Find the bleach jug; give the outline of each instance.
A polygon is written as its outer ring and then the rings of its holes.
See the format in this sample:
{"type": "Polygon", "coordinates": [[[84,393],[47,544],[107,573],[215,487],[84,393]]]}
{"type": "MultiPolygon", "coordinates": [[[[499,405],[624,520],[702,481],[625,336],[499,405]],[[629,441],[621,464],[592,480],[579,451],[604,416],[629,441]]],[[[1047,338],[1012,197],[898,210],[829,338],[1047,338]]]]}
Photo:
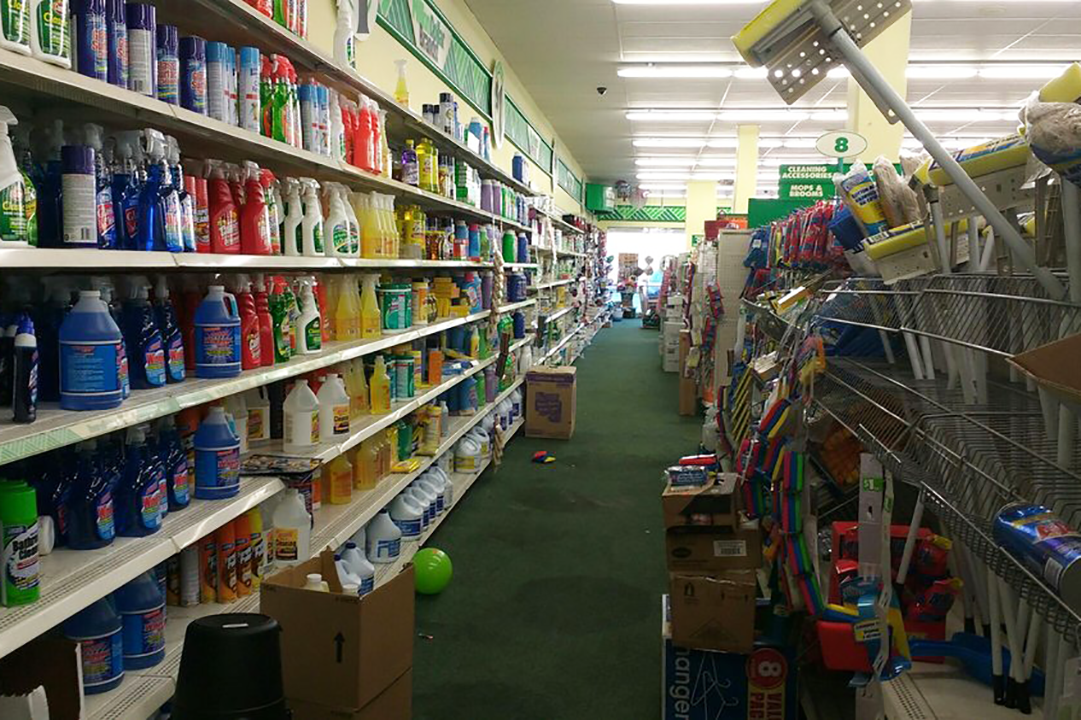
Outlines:
{"type": "Polygon", "coordinates": [[[215,406],[199,426],[194,438],[195,458],[195,498],[200,499],[222,499],[235,496],[239,493],[240,440],[233,431],[222,407],[215,406]]]}
{"type": "Polygon", "coordinates": [[[425,491],[412,485],[401,493],[412,499],[415,505],[422,513],[422,529],[427,530],[436,514],[435,509],[435,500],[434,495],[430,495],[425,491]]]}
{"type": "Polygon", "coordinates": [[[102,598],[62,623],[62,631],[65,637],[79,644],[84,694],[89,695],[106,692],[117,687],[123,679],[124,673],[122,623],[109,598],[102,598]]]}
{"type": "Polygon", "coordinates": [[[400,532],[401,538],[406,541],[415,541],[419,538],[425,523],[426,513],[413,497],[404,492],[396,497],[391,503],[389,515],[394,524],[400,532]]]}
{"type": "Polygon", "coordinates": [[[392,520],[388,511],[384,509],[378,513],[368,526],[366,531],[367,553],[370,562],[377,564],[387,564],[392,563],[400,557],[402,532],[392,520]]]}
{"type": "Polygon", "coordinates": [[[92,290],[79,292],[79,300],[68,313],[60,328],[60,395],[61,407],[66,410],[95,410],[115,408],[122,403],[122,390],[120,373],[122,336],[99,292],[92,290]]]}
{"type": "Polygon", "coordinates": [[[152,667],[159,664],[165,657],[165,624],[166,620],[165,599],[154,572],[150,571],[141,574],[117,590],[114,596],[122,627],[123,666],[125,670],[138,670],[152,667]]]}
{"type": "MultiPolygon", "coordinates": [[[[362,596],[374,590],[374,567],[367,559],[363,551],[359,549],[358,542],[351,541],[347,542],[341,556],[346,569],[354,576],[360,579],[358,586],[358,594],[362,596]]],[[[363,544],[363,536],[360,543],[363,544]]]]}
{"type": "Polygon", "coordinates": [[[240,374],[242,367],[241,344],[241,322],[235,296],[226,292],[222,285],[210,285],[206,296],[197,309],[194,317],[195,336],[196,376],[207,378],[221,378],[234,377],[240,374]]]}

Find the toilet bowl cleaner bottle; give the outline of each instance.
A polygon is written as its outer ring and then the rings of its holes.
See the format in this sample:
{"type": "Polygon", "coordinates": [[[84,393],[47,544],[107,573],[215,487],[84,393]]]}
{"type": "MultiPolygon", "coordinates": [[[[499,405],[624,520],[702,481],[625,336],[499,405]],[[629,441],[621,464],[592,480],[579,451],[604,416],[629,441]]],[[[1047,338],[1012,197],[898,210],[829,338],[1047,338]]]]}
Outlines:
{"type": "Polygon", "coordinates": [[[12,391],[13,422],[20,424],[33,423],[37,417],[38,385],[39,368],[37,344],[34,325],[29,312],[22,312],[18,318],[13,350],[12,371],[13,386],[12,391]]]}
{"type": "Polygon", "coordinates": [[[306,509],[304,501],[296,488],[288,488],[284,498],[273,513],[275,563],[284,566],[296,565],[309,559],[311,551],[311,516],[306,509]]]}
{"type": "Polygon", "coordinates": [[[166,617],[165,600],[153,571],[141,574],[117,590],[113,595],[122,626],[124,670],[137,670],[157,666],[165,658],[165,629],[166,617]]]}
{"type": "Polygon", "coordinates": [[[358,546],[358,542],[351,540],[345,544],[345,548],[342,553],[342,560],[344,565],[353,576],[359,578],[358,593],[361,597],[374,590],[374,567],[368,560],[363,551],[358,546]]]}
{"type": "Polygon", "coordinates": [[[98,291],[80,291],[79,300],[67,315],[60,327],[59,337],[60,351],[60,399],[62,408],[68,410],[91,410],[115,408],[121,404],[122,392],[120,376],[121,354],[121,335],[98,291]]]}
{"type": "Polygon", "coordinates": [[[75,550],[92,550],[110,545],[116,534],[111,476],[101,470],[96,441],[86,441],[77,447],[77,469],[67,497],[67,503],[63,514],[67,528],[66,537],[68,547],[75,550]]]}
{"type": "Polygon", "coordinates": [[[168,285],[164,276],[159,276],[155,289],[155,302],[154,309],[158,327],[161,334],[165,355],[165,364],[166,382],[171,383],[181,382],[186,378],[185,361],[185,352],[183,336],[177,317],[175,308],[171,300],[168,285]]]}
{"type": "Polygon", "coordinates": [[[287,452],[302,452],[309,450],[320,442],[320,405],[317,397],[311,390],[306,379],[301,378],[297,381],[283,403],[284,419],[283,449],[287,452]]]}
{"type": "Polygon", "coordinates": [[[393,563],[400,555],[401,550],[402,532],[391,518],[388,510],[384,509],[380,511],[367,527],[366,534],[367,547],[366,552],[369,561],[375,564],[386,564],[393,563]]]}
{"type": "Polygon", "coordinates": [[[196,376],[206,378],[217,378],[234,377],[240,374],[242,367],[241,334],[241,322],[235,296],[226,292],[222,285],[210,285],[205,298],[196,310],[194,319],[195,333],[196,376]]]}
{"type": "Polygon", "coordinates": [[[114,499],[117,535],[128,537],[143,537],[154,533],[161,529],[162,502],[167,503],[167,498],[162,498],[161,489],[165,475],[159,457],[148,451],[144,426],[137,426],[128,429],[125,453],[126,461],[123,474],[114,499]]]}
{"type": "Polygon", "coordinates": [[[199,426],[194,438],[195,460],[195,497],[199,499],[222,499],[235,496],[239,493],[240,441],[233,431],[222,407],[216,406],[211,408],[209,413],[199,426]]]}
{"type": "Polygon", "coordinates": [[[401,493],[391,503],[389,513],[391,519],[401,534],[401,539],[405,541],[417,541],[423,529],[425,512],[408,493],[401,493]]]}
{"type": "Polygon", "coordinates": [[[62,623],[62,633],[68,639],[79,644],[84,694],[91,695],[106,692],[117,687],[124,678],[124,648],[121,619],[116,612],[110,598],[101,598],[62,623]]]}

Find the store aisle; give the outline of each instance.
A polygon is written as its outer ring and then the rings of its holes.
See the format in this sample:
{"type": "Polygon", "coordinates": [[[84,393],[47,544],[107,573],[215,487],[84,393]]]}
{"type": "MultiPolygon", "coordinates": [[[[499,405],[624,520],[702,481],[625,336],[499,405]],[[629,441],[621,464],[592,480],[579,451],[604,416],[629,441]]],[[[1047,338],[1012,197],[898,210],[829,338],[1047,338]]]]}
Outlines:
{"type": "Polygon", "coordinates": [[[617,323],[601,332],[578,364],[577,432],[570,442],[517,438],[509,444],[501,470],[483,476],[429,544],[447,551],[454,562],[455,578],[443,596],[417,599],[417,632],[414,666],[415,720],[556,720],[619,717],[623,720],[652,719],[659,715],[660,597],[666,579],[659,501],[662,469],[675,457],[695,449],[701,420],[677,416],[677,377],[661,372],[655,332],[642,330],[638,320],[617,323]],[[530,463],[531,454],[541,449],[553,452],[559,461],[548,466],[530,463]]]}

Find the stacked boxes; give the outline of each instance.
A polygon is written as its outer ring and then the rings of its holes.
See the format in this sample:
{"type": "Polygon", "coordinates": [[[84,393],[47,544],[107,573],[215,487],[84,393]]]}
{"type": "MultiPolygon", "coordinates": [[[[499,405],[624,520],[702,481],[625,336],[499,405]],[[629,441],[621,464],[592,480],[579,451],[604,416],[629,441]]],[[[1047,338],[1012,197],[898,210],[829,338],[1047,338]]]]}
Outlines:
{"type": "Polygon", "coordinates": [[[679,372],[679,344],[680,332],[684,325],[678,318],[674,320],[666,320],[662,326],[660,349],[662,361],[662,367],[665,372],[679,372]]]}

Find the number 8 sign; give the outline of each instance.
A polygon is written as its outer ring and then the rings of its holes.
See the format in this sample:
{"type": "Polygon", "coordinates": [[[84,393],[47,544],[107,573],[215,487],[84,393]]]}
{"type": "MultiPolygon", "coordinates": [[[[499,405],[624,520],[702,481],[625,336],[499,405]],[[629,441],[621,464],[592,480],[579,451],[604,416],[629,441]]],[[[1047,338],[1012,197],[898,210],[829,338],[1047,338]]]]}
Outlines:
{"type": "Polygon", "coordinates": [[[816,149],[823,155],[833,158],[856,157],[866,150],[868,143],[866,139],[857,133],[849,131],[830,131],[820,136],[816,142],[816,149]]]}
{"type": "Polygon", "coordinates": [[[776,688],[785,683],[788,673],[787,660],[781,652],[771,648],[760,648],[752,653],[748,658],[746,672],[752,686],[757,689],[768,690],[776,688]]]}

